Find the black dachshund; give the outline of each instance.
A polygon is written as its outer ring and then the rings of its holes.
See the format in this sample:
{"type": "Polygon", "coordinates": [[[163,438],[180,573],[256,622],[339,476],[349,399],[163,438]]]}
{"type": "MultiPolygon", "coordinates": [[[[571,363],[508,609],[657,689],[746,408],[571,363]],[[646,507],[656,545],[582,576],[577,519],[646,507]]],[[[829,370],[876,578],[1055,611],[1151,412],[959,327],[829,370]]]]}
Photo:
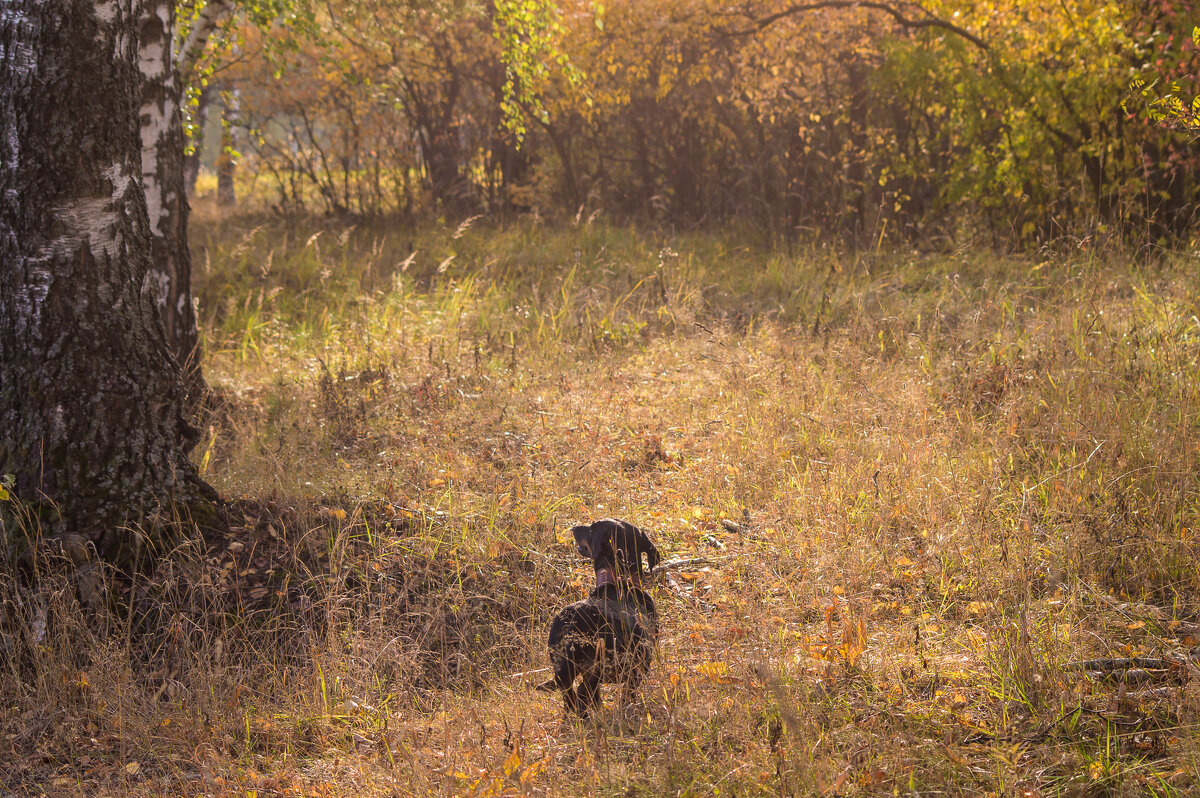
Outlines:
{"type": "Polygon", "coordinates": [[[593,560],[597,584],[587,599],[565,607],[554,617],[549,634],[549,650],[555,678],[540,685],[539,690],[562,690],[567,710],[584,717],[600,702],[599,687],[602,682],[623,684],[623,697],[626,701],[648,671],[658,631],[657,613],[651,596],[643,586],[642,553],[646,554],[650,571],[660,560],[659,552],[643,531],[628,522],[612,519],[602,519],[590,525],[575,526],[572,530],[579,553],[593,560]],[[573,687],[577,677],[583,677],[579,688],[573,687]]]}

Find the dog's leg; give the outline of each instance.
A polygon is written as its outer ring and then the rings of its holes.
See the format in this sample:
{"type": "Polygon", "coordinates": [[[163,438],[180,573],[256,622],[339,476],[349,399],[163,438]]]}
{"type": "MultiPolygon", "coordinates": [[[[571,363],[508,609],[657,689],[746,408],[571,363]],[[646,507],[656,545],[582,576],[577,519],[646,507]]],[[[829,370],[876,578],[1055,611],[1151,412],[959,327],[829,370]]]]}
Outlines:
{"type": "Polygon", "coordinates": [[[598,668],[584,674],[578,690],[583,711],[582,715],[586,716],[593,707],[602,706],[600,696],[601,675],[598,668]]]}
{"type": "Polygon", "coordinates": [[[636,691],[650,668],[652,657],[652,647],[643,639],[637,639],[632,644],[631,656],[626,665],[622,670],[622,683],[621,699],[623,707],[632,704],[636,691]]]}
{"type": "Polygon", "coordinates": [[[586,717],[587,713],[587,708],[585,704],[581,706],[581,699],[577,690],[573,687],[569,687],[563,691],[565,709],[568,714],[575,714],[581,717],[586,717]]]}

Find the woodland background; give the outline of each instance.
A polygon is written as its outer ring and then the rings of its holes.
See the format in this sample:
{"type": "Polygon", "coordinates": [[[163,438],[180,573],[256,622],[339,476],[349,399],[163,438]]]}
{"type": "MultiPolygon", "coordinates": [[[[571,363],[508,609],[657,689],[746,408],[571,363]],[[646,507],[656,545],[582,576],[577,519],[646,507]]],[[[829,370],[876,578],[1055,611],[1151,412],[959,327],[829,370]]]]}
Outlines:
{"type": "Polygon", "coordinates": [[[842,2],[733,4],[707,0],[642,3],[336,3],[227,30],[208,80],[236,98],[245,136],[226,145],[259,180],[260,193],[276,210],[364,217],[486,214],[499,220],[533,212],[564,218],[602,210],[611,220],[667,223],[685,228],[747,222],[778,240],[908,241],[934,248],[956,241],[1020,248],[1056,239],[1122,236],[1153,242],[1188,232],[1198,194],[1193,108],[1200,57],[1191,36],[1196,16],[1185,2],[936,2],[913,8],[842,2]],[[505,36],[521,37],[535,69],[504,57],[505,36]],[[534,13],[551,21],[529,38],[534,13]]]}
{"type": "MultiPolygon", "coordinates": [[[[203,51],[182,47],[191,214],[167,208],[173,177],[146,191],[160,236],[191,248],[155,302],[178,315],[189,423],[191,464],[221,502],[158,507],[114,529],[137,568],[103,563],[82,539],[9,557],[0,582],[0,794],[240,796],[1196,795],[1200,788],[1200,255],[1196,245],[1198,16],[1187,1],[1022,0],[908,3],[413,1],[255,2],[175,5],[178,38],[220,17],[203,51]],[[586,595],[594,574],[570,544],[570,524],[623,516],[647,529],[672,564],[653,585],[664,628],[648,680],[636,699],[585,722],[564,715],[560,698],[533,691],[547,666],[546,631],[555,610],[586,595]]],[[[0,523],[11,542],[37,542],[51,516],[0,474],[0,523]]],[[[180,154],[168,124],[158,152],[180,154]]],[[[173,112],[170,91],[150,98],[173,112]]]]}

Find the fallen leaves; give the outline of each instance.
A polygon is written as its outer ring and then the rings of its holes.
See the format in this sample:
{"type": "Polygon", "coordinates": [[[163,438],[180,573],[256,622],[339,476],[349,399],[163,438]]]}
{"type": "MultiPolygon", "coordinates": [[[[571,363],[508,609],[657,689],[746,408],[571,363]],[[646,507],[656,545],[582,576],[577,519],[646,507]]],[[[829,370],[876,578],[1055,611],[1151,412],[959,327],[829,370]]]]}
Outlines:
{"type": "Polygon", "coordinates": [[[742,680],[732,676],[730,669],[727,663],[720,661],[708,661],[697,665],[694,670],[710,682],[718,684],[727,684],[740,683],[742,680]]]}

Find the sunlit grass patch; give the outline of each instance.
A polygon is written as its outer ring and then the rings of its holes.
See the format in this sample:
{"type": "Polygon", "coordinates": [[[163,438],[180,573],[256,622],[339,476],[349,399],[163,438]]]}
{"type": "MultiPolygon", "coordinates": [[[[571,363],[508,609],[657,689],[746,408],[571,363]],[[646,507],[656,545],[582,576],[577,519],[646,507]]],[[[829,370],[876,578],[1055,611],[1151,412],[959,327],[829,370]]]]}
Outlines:
{"type": "MultiPolygon", "coordinates": [[[[196,458],[224,497],[241,498],[225,535],[178,554],[144,585],[157,603],[119,637],[88,633],[71,649],[38,649],[19,633],[4,688],[27,713],[40,684],[67,716],[49,764],[24,766],[52,778],[119,779],[131,789],[186,791],[190,773],[207,773],[204,790],[415,794],[796,793],[1187,791],[1196,760],[1197,680],[1184,663],[1138,683],[1117,667],[1090,671],[1077,663],[1183,656],[1200,642],[1197,568],[1197,276],[1182,263],[1140,268],[1103,260],[1032,263],[974,255],[780,253],[716,233],[672,236],[590,226],[395,230],[337,227],[301,231],[241,220],[195,236],[206,376],[213,389],[196,458]],[[596,725],[564,719],[559,703],[528,688],[546,666],[545,628],[556,608],[585,594],[593,576],[569,545],[568,524],[608,515],[630,518],[651,532],[669,558],[688,560],[656,588],[664,630],[648,682],[632,708],[612,708],[596,725]],[[81,745],[106,765],[92,774],[60,764],[81,745]]],[[[61,583],[46,581],[57,635],[74,634],[82,620],[61,583]]],[[[8,602],[7,628],[33,629],[41,613],[25,598],[8,602]]],[[[22,751],[35,750],[16,713],[4,721],[22,751]]]]}

